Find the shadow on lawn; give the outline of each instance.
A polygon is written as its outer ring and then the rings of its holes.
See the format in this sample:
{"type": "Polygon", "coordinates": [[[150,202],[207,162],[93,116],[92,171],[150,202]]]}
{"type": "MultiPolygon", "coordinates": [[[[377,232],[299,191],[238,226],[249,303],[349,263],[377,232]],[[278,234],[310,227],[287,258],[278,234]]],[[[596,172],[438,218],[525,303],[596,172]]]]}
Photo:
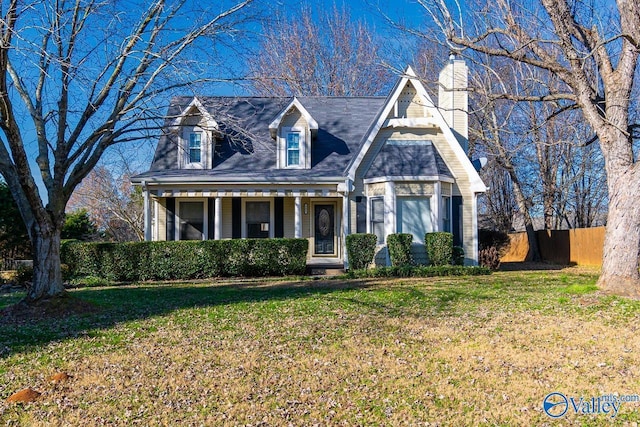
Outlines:
{"type": "Polygon", "coordinates": [[[35,315],[31,318],[17,320],[6,316],[0,317],[0,359],[13,353],[52,342],[85,335],[91,331],[107,329],[119,323],[164,315],[176,310],[203,307],[211,307],[230,304],[285,300],[352,290],[369,288],[373,280],[366,279],[354,281],[301,281],[281,283],[273,282],[235,282],[211,285],[177,284],[130,285],[115,287],[77,289],[71,292],[71,301],[84,306],[91,302],[95,310],[82,310],[80,315],[35,315]]]}
{"type": "Polygon", "coordinates": [[[484,301],[497,299],[498,295],[484,288],[470,288],[466,290],[455,289],[447,286],[437,286],[427,291],[419,290],[412,287],[405,287],[401,293],[397,293],[396,297],[392,301],[381,300],[373,301],[354,298],[344,298],[344,300],[352,304],[361,306],[387,316],[409,318],[413,316],[418,317],[423,316],[426,310],[432,313],[440,313],[444,314],[450,312],[452,306],[460,302],[467,303],[478,303],[484,301]]]}

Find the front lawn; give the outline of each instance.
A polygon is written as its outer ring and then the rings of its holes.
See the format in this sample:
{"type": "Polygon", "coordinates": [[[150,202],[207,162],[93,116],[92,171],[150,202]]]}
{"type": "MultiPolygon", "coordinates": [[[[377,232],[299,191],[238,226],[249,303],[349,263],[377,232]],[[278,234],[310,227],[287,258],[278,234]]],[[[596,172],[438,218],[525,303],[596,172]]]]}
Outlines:
{"type": "MultiPolygon", "coordinates": [[[[557,421],[542,412],[543,397],[555,391],[571,397],[590,399],[606,394],[640,395],[640,302],[601,295],[595,288],[596,274],[571,270],[497,273],[490,276],[432,278],[276,281],[231,281],[216,283],[154,284],[78,289],[71,291],[72,296],[96,303],[100,310],[55,321],[47,320],[17,324],[0,319],[0,424],[39,425],[295,425],[519,425],[564,424],[595,425],[636,421],[640,403],[622,403],[617,416],[576,414],[572,409],[557,421]],[[5,403],[6,397],[27,386],[44,393],[37,402],[20,405],[5,403]],[[65,382],[53,385],[47,378],[61,370],[73,376],[65,382]]],[[[0,295],[0,308],[18,300],[19,294],[0,295]]]]}

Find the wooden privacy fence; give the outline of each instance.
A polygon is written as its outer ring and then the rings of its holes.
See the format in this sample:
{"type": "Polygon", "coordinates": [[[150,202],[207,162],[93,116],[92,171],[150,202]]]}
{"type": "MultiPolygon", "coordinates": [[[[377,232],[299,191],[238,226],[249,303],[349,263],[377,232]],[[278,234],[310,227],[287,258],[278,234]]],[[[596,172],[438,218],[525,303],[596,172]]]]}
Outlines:
{"type": "MultiPolygon", "coordinates": [[[[572,264],[601,266],[605,227],[596,227],[567,230],[540,230],[535,232],[542,259],[548,262],[565,265],[572,264]]],[[[510,244],[506,252],[501,258],[501,262],[520,262],[525,261],[529,248],[527,237],[525,232],[509,234],[510,244]]]]}

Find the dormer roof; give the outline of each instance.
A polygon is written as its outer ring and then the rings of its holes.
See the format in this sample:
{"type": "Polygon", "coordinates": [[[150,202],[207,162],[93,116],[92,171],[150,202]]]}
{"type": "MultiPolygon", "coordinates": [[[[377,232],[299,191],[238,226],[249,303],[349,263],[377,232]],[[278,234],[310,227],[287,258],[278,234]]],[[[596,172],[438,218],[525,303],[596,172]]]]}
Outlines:
{"type": "Polygon", "coordinates": [[[211,114],[207,110],[202,103],[197,97],[193,97],[189,104],[174,118],[172,124],[169,126],[174,130],[180,127],[187,118],[196,115],[201,116],[204,120],[205,125],[208,130],[218,130],[219,128],[218,124],[211,114]],[[198,112],[195,114],[191,114],[194,110],[198,112]]]}
{"type": "Polygon", "coordinates": [[[283,109],[269,125],[270,134],[273,139],[275,139],[279,128],[284,117],[294,108],[301,114],[308,124],[310,130],[313,138],[317,132],[318,128],[318,123],[311,115],[298,99],[297,97],[294,97],[292,101],[283,109]]]}

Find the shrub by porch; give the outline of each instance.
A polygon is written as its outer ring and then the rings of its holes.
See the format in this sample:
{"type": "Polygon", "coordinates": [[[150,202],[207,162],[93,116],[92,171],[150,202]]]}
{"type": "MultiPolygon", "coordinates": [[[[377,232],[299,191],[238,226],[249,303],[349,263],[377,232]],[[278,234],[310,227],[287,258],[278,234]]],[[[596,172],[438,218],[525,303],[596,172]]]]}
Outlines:
{"type": "Polygon", "coordinates": [[[69,266],[71,275],[76,277],[93,276],[115,281],[196,279],[226,276],[281,276],[305,274],[308,243],[306,239],[235,239],[230,240],[138,242],[118,243],[85,243],[70,241],[63,243],[61,252],[62,262],[69,266]]]}

